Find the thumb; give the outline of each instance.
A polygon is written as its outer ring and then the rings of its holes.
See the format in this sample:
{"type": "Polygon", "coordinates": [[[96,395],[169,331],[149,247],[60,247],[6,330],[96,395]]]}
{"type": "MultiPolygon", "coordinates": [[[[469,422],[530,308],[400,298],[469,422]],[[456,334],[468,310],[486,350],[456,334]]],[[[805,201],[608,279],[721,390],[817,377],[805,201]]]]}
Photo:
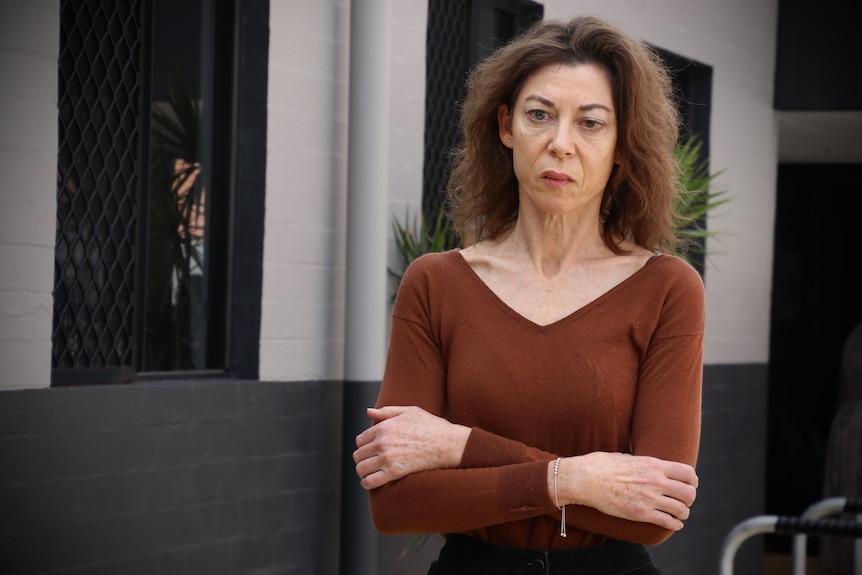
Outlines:
{"type": "Polygon", "coordinates": [[[367,408],[367,414],[374,424],[399,415],[410,409],[406,406],[386,406],[379,408],[367,408]]]}

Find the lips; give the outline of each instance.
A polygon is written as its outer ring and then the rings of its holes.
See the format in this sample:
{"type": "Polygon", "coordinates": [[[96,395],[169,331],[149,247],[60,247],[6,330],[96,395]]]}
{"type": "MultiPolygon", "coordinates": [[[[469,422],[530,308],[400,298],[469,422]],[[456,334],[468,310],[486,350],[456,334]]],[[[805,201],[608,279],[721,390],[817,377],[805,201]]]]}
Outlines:
{"type": "Polygon", "coordinates": [[[573,178],[563,173],[547,170],[541,174],[541,178],[549,183],[558,185],[561,184],[573,182],[573,178]]]}

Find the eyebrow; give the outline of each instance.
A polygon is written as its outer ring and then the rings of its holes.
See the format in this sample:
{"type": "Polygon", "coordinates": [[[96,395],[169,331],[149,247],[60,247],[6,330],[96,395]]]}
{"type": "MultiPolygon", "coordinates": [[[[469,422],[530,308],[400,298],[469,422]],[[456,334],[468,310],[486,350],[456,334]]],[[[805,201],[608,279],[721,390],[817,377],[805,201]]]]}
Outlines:
{"type": "MultiPolygon", "coordinates": [[[[584,111],[590,111],[596,109],[601,109],[613,114],[613,110],[609,107],[603,104],[597,103],[592,103],[590,104],[586,104],[579,106],[579,110],[584,111]]],[[[525,101],[529,101],[533,100],[550,107],[554,107],[554,103],[543,96],[537,95],[530,95],[525,97],[525,101]]]]}

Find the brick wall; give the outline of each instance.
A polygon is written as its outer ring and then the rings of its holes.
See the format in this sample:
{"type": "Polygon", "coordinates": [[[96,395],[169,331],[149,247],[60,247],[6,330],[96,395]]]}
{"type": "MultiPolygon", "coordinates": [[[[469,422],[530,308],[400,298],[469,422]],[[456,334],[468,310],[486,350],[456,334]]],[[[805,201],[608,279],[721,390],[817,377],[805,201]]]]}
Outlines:
{"type": "Polygon", "coordinates": [[[333,575],[338,572],[342,384],[330,382],[285,383],[225,380],[9,391],[0,395],[0,572],[20,574],[81,573],[172,573],[195,574],[312,573],[333,575]]]}
{"type": "Polygon", "coordinates": [[[268,63],[265,232],[263,258],[259,368],[260,380],[334,379],[343,377],[344,271],[345,261],[346,181],[349,11],[347,2],[338,0],[315,2],[271,2],[269,18],[270,37],[268,63]]]}

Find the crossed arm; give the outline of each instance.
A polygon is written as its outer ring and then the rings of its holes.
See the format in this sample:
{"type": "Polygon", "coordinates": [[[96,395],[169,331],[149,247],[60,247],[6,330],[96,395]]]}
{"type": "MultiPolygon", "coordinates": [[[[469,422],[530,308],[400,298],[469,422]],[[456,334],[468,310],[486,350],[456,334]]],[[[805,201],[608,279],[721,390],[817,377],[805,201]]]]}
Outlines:
{"type": "MultiPolygon", "coordinates": [[[[594,452],[585,455],[562,458],[556,481],[556,505],[583,505],[610,516],[632,521],[653,524],[671,532],[681,529],[696,495],[698,479],[694,469],[688,465],[647,456],[637,456],[620,453],[594,452]]],[[[470,428],[452,423],[415,406],[389,406],[367,410],[373,425],[357,437],[357,449],[353,454],[357,472],[365,489],[376,489],[409,475],[426,471],[458,468],[472,432],[470,428]]],[[[525,461],[546,461],[547,494],[554,497],[554,456],[535,449],[526,449],[525,461]]]]}

